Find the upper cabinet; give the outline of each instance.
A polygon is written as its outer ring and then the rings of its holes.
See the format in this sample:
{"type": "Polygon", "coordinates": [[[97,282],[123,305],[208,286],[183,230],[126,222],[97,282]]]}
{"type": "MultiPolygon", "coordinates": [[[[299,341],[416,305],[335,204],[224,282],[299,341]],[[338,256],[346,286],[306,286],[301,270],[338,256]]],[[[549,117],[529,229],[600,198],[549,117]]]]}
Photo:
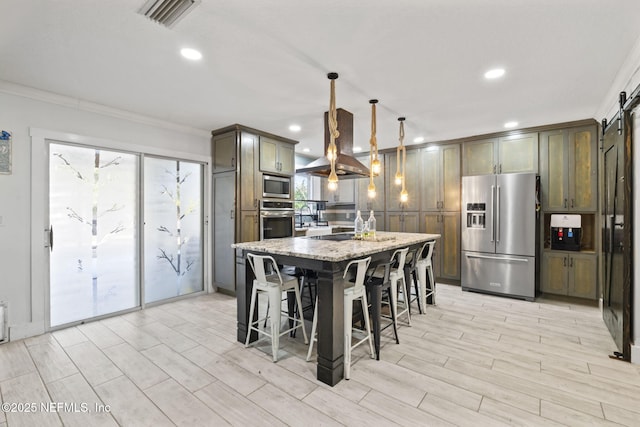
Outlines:
{"type": "Polygon", "coordinates": [[[225,172],[226,171],[235,170],[237,161],[236,140],[237,131],[232,131],[218,135],[214,135],[212,139],[213,149],[213,173],[225,172]]]}
{"type": "Polygon", "coordinates": [[[239,186],[238,190],[241,210],[257,210],[260,196],[259,194],[261,187],[260,181],[261,177],[258,171],[257,164],[257,155],[259,148],[259,138],[257,135],[240,131],[240,163],[239,186]]]}
{"type": "Polygon", "coordinates": [[[463,143],[463,175],[478,175],[500,173],[509,173],[538,172],[538,133],[533,133],[508,136],[479,141],[472,141],[463,143]]]}
{"type": "Polygon", "coordinates": [[[264,172],[270,172],[290,176],[295,173],[295,151],[294,144],[282,141],[278,141],[267,137],[262,136],[260,139],[260,170],[264,172]]]}
{"type": "Polygon", "coordinates": [[[541,165],[540,169],[541,181],[542,206],[545,211],[570,211],[595,212],[597,208],[597,142],[595,125],[586,127],[545,132],[541,133],[541,165]]]}
{"type": "Polygon", "coordinates": [[[421,211],[460,211],[460,145],[450,145],[429,147],[421,150],[421,171],[422,175],[421,184],[421,211]]]}
{"type": "MultiPolygon", "coordinates": [[[[406,151],[406,180],[405,187],[408,194],[408,200],[405,204],[400,202],[400,193],[403,186],[395,184],[395,177],[397,170],[397,158],[396,151],[385,155],[385,162],[384,169],[386,188],[386,207],[388,211],[398,211],[402,210],[411,211],[420,211],[420,179],[421,177],[420,150],[416,149],[411,149],[406,151]]],[[[402,165],[402,159],[400,159],[400,168],[402,165]]]]}
{"type": "Polygon", "coordinates": [[[327,188],[327,179],[323,177],[322,180],[322,198],[332,204],[355,204],[355,195],[356,181],[360,181],[357,179],[339,179],[337,191],[332,191],[327,188]]]}

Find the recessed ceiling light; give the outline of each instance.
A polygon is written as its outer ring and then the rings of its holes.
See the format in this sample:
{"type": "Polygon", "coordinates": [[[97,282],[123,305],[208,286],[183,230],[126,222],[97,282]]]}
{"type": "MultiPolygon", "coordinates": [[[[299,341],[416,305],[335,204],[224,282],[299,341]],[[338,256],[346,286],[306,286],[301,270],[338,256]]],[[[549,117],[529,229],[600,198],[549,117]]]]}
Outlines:
{"type": "Polygon", "coordinates": [[[360,152],[362,151],[362,147],[358,146],[354,146],[353,149],[354,152],[360,152]]]}
{"type": "Polygon", "coordinates": [[[416,143],[421,143],[425,141],[424,137],[420,136],[415,138],[414,138],[413,142],[416,143]]]}
{"type": "Polygon", "coordinates": [[[293,132],[299,132],[301,130],[301,126],[296,124],[293,124],[289,126],[289,130],[293,132]]]}
{"type": "Polygon", "coordinates": [[[504,125],[505,128],[514,128],[518,126],[518,122],[514,121],[509,121],[511,122],[506,122],[504,125]]]}
{"type": "Polygon", "coordinates": [[[302,151],[306,153],[310,152],[310,149],[308,148],[303,148],[302,151]]]}
{"type": "Polygon", "coordinates": [[[495,79],[501,77],[505,74],[505,70],[501,68],[495,68],[485,72],[484,77],[487,79],[495,79]]]}
{"type": "Polygon", "coordinates": [[[202,59],[202,55],[201,52],[195,49],[189,48],[182,48],[180,52],[182,56],[190,60],[198,60],[202,59]]]}

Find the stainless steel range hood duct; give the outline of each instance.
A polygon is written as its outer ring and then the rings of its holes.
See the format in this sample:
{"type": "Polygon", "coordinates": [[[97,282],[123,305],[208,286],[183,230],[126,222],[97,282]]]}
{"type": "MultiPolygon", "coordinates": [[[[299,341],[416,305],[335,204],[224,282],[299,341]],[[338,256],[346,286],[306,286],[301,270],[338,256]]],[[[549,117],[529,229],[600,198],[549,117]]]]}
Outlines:
{"type": "MultiPolygon", "coordinates": [[[[337,108],[337,117],[339,136],[335,141],[338,153],[335,166],[336,173],[340,179],[348,179],[369,177],[369,169],[359,161],[353,157],[353,114],[343,109],[337,108]]],[[[296,173],[306,173],[317,176],[328,177],[331,170],[331,166],[329,160],[324,156],[297,170],[296,173]]],[[[328,112],[324,113],[324,127],[325,131],[324,142],[324,150],[325,154],[330,141],[330,135],[328,125],[328,112]]]]}

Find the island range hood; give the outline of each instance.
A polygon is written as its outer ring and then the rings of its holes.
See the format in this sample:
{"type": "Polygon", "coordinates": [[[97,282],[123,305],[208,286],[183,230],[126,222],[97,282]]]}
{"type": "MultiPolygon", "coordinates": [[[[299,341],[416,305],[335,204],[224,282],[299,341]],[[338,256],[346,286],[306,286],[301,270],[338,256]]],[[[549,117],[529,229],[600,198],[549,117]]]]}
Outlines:
{"type": "MultiPolygon", "coordinates": [[[[339,135],[335,142],[337,149],[337,157],[335,167],[336,173],[340,179],[361,178],[369,176],[369,169],[359,161],[353,157],[353,114],[343,109],[339,108],[336,110],[339,135]]],[[[296,173],[306,173],[317,176],[328,177],[331,171],[331,166],[329,160],[324,156],[297,170],[296,173]]],[[[324,127],[325,131],[324,140],[324,151],[326,153],[330,140],[330,134],[328,126],[328,112],[324,113],[324,127]]]]}

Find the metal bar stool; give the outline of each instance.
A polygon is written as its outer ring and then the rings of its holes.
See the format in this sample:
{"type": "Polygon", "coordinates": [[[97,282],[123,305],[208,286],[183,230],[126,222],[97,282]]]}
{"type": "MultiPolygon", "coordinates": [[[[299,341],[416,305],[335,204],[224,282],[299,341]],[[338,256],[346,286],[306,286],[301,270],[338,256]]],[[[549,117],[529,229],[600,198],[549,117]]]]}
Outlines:
{"type": "Polygon", "coordinates": [[[294,292],[297,306],[302,307],[297,277],[281,274],[273,257],[264,255],[258,255],[249,253],[247,257],[255,276],[251,297],[249,317],[250,320],[245,347],[249,346],[250,335],[252,330],[271,338],[273,362],[277,362],[277,355],[280,337],[298,328],[302,328],[305,344],[307,344],[308,340],[304,325],[304,319],[298,319],[287,314],[286,318],[293,322],[291,328],[281,332],[282,302],[282,292],[294,292]],[[259,329],[259,323],[264,319],[253,320],[258,301],[258,292],[267,294],[269,305],[265,319],[270,319],[270,331],[259,329]],[[274,271],[268,275],[267,271],[274,271]]]}
{"type": "MultiPolygon", "coordinates": [[[[354,285],[344,289],[344,332],[345,336],[344,347],[344,379],[350,379],[351,353],[354,348],[366,341],[369,343],[371,357],[374,358],[374,351],[371,330],[370,321],[366,307],[368,307],[366,289],[364,285],[366,272],[372,257],[368,257],[363,259],[351,261],[347,266],[343,274],[345,279],[351,266],[356,265],[356,275],[354,285]],[[353,324],[353,302],[360,299],[364,312],[365,334],[364,338],[359,339],[355,344],[352,344],[353,324]]],[[[314,315],[311,334],[311,340],[307,355],[307,361],[310,361],[314,341],[316,341],[316,332],[318,317],[317,302],[314,311],[314,315]]]]}
{"type": "Polygon", "coordinates": [[[435,243],[435,241],[430,241],[425,243],[425,244],[421,250],[423,257],[418,259],[416,263],[416,268],[418,275],[419,291],[419,295],[422,306],[426,311],[426,305],[428,301],[429,297],[431,297],[431,304],[435,305],[436,285],[433,270],[432,259],[435,243]]]}

